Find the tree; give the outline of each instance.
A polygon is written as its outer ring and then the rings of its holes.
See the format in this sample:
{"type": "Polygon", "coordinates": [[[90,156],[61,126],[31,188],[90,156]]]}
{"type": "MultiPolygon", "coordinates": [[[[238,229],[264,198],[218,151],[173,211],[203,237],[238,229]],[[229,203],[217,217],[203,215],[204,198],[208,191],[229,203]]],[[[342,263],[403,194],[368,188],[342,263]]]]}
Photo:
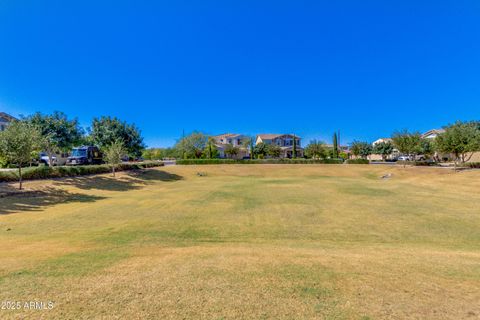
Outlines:
{"type": "Polygon", "coordinates": [[[38,151],[39,146],[38,144],[41,134],[39,129],[27,121],[14,121],[2,132],[0,132],[0,153],[8,162],[17,166],[19,174],[19,189],[22,190],[22,168],[30,163],[32,159],[31,155],[33,152],[38,151]]]}
{"type": "Polygon", "coordinates": [[[204,153],[205,148],[207,144],[208,138],[203,133],[195,131],[189,135],[184,137],[177,143],[175,147],[184,158],[201,158],[204,153]]]}
{"type": "Polygon", "coordinates": [[[52,115],[45,115],[39,112],[27,118],[26,121],[37,127],[40,131],[42,139],[41,138],[40,145],[41,149],[47,153],[49,158],[49,165],[52,166],[53,164],[52,158],[55,153],[62,152],[66,152],[76,144],[80,142],[84,133],[83,129],[80,127],[77,119],[69,120],[65,114],[56,110],[52,115]]]}
{"type": "Polygon", "coordinates": [[[372,155],[372,146],[368,142],[354,141],[353,141],[351,145],[351,150],[352,154],[358,157],[359,156],[364,159],[366,159],[371,153],[372,155]]]}
{"type": "Polygon", "coordinates": [[[243,149],[248,150],[250,157],[250,159],[253,159],[253,152],[254,146],[253,141],[253,137],[244,137],[241,142],[242,148],[245,148],[243,149]]]}
{"type": "Polygon", "coordinates": [[[281,148],[275,144],[270,144],[268,145],[267,146],[267,153],[270,157],[275,158],[279,158],[281,153],[281,148]]]}
{"type": "Polygon", "coordinates": [[[215,144],[215,139],[212,137],[208,137],[206,146],[204,152],[204,154],[205,158],[210,159],[217,158],[218,156],[218,150],[215,144]]]}
{"type": "Polygon", "coordinates": [[[338,148],[337,133],[334,133],[333,138],[333,153],[332,155],[334,159],[338,158],[338,148]]]}
{"type": "Polygon", "coordinates": [[[406,130],[402,130],[404,131],[395,132],[392,136],[393,143],[399,152],[405,155],[413,157],[415,159],[416,155],[421,152],[421,141],[422,141],[420,133],[417,132],[411,133],[406,130]]]}
{"type": "Polygon", "coordinates": [[[123,122],[115,117],[113,118],[104,116],[100,118],[94,118],[92,123],[91,134],[90,132],[91,139],[96,145],[102,149],[106,148],[116,141],[119,140],[123,142],[125,149],[129,156],[136,157],[140,157],[145,146],[140,131],[134,124],[127,124],[124,120],[123,122]]]}
{"type": "Polygon", "coordinates": [[[126,154],[126,150],[122,141],[120,140],[116,140],[110,145],[105,148],[104,153],[104,158],[107,163],[112,167],[112,172],[114,178],[115,176],[115,168],[121,163],[122,157],[126,154]]]}
{"type": "Polygon", "coordinates": [[[254,157],[254,150],[255,146],[254,143],[254,139],[252,136],[250,139],[250,159],[253,159],[254,157]]]}
{"type": "Polygon", "coordinates": [[[473,152],[480,150],[480,125],[476,122],[455,122],[457,123],[445,127],[445,132],[438,135],[435,140],[435,143],[438,150],[443,153],[450,153],[454,155],[455,170],[459,160],[463,163],[469,160],[472,156],[473,152]]]}
{"type": "Polygon", "coordinates": [[[227,144],[225,148],[225,153],[229,158],[233,158],[238,155],[239,151],[239,148],[235,146],[232,145],[234,144],[227,144]]]}
{"type": "Polygon", "coordinates": [[[297,136],[293,135],[293,141],[292,154],[292,158],[296,158],[297,156],[297,144],[296,137],[297,136]]]}
{"type": "Polygon", "coordinates": [[[435,154],[435,142],[430,139],[424,139],[422,138],[420,142],[420,153],[426,156],[426,157],[430,157],[435,154]]]}
{"type": "Polygon", "coordinates": [[[254,154],[259,158],[263,158],[266,154],[267,156],[268,147],[265,143],[261,142],[257,144],[256,144],[254,148],[254,154]]]}
{"type": "Polygon", "coordinates": [[[388,141],[383,141],[374,145],[372,152],[375,154],[378,154],[382,156],[382,160],[385,161],[387,157],[387,156],[391,155],[394,149],[392,142],[388,141]]]}
{"type": "Polygon", "coordinates": [[[306,146],[305,151],[305,153],[307,157],[317,159],[321,158],[325,158],[326,156],[327,151],[323,142],[315,140],[313,140],[306,146]]]}

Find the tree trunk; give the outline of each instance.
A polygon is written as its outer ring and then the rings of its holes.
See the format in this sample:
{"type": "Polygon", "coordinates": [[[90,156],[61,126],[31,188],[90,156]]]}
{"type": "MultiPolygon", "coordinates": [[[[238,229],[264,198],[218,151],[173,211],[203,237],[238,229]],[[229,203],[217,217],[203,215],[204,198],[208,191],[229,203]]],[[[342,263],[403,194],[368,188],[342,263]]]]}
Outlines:
{"type": "Polygon", "coordinates": [[[115,167],[113,164],[112,168],[112,172],[114,178],[115,176],[115,167]]]}
{"type": "Polygon", "coordinates": [[[21,165],[19,165],[19,190],[22,190],[22,176],[21,165]]]}
{"type": "Polygon", "coordinates": [[[51,151],[50,153],[49,151],[48,156],[49,161],[48,166],[51,167],[53,166],[53,157],[51,151]]]}

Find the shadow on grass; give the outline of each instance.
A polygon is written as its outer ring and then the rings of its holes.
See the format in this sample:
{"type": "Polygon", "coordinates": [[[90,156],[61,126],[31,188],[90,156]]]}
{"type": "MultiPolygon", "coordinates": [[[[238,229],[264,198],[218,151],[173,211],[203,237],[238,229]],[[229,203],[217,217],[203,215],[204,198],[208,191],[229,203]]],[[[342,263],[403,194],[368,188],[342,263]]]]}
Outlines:
{"type": "Polygon", "coordinates": [[[76,177],[68,178],[57,181],[55,184],[61,186],[72,186],[80,189],[87,190],[96,189],[100,190],[117,191],[126,191],[140,189],[142,186],[137,183],[139,182],[135,179],[130,177],[119,177],[117,178],[101,176],[84,176],[80,177],[76,177]]]}
{"type": "Polygon", "coordinates": [[[129,176],[146,182],[149,181],[163,181],[168,182],[182,180],[183,178],[182,176],[175,174],[159,170],[139,170],[137,171],[133,171],[129,172],[129,176]]]}
{"type": "MultiPolygon", "coordinates": [[[[106,197],[69,192],[58,188],[51,187],[38,190],[27,190],[21,191],[14,189],[14,185],[3,184],[0,189],[0,215],[30,211],[39,211],[44,207],[62,203],[77,202],[93,202],[99,200],[105,199],[106,197]]],[[[61,187],[64,186],[72,186],[80,189],[87,190],[126,191],[140,189],[156,181],[175,181],[183,179],[181,176],[158,170],[139,170],[129,172],[116,178],[109,176],[89,176],[73,177],[56,180],[53,185],[61,187]]]]}
{"type": "Polygon", "coordinates": [[[92,202],[106,198],[104,197],[74,193],[59,189],[52,188],[48,188],[40,191],[22,191],[12,190],[1,194],[0,201],[1,205],[0,208],[0,215],[24,212],[29,211],[40,211],[44,207],[51,206],[62,203],[83,202],[92,202]]]}
{"type": "Polygon", "coordinates": [[[75,187],[80,189],[89,190],[94,189],[110,191],[127,191],[140,189],[154,181],[173,181],[182,180],[181,176],[158,170],[140,170],[136,171],[129,171],[126,175],[118,176],[115,178],[111,176],[93,176],[75,177],[63,179],[56,182],[57,185],[66,185],[75,187]]]}

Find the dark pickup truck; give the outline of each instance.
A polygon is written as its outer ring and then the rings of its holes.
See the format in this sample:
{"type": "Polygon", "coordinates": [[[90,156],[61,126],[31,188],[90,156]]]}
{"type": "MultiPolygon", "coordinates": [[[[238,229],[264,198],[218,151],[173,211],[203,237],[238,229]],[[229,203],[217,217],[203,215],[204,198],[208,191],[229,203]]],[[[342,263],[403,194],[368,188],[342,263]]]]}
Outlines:
{"type": "Polygon", "coordinates": [[[67,165],[83,165],[98,164],[102,164],[103,162],[102,154],[98,148],[94,146],[82,146],[77,148],[73,148],[71,155],[67,160],[67,165]]]}

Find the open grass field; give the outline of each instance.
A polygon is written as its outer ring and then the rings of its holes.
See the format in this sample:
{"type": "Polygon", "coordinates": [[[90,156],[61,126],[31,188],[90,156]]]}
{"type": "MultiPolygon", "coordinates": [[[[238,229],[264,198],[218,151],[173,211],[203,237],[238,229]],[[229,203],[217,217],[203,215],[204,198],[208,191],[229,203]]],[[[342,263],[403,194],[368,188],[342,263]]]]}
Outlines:
{"type": "Polygon", "coordinates": [[[220,165],[216,166],[174,166],[134,173],[122,173],[116,181],[105,175],[50,181],[27,181],[28,195],[5,196],[0,201],[0,301],[55,301],[53,310],[0,310],[0,319],[93,319],[480,319],[480,171],[455,173],[445,169],[341,165],[220,165]],[[379,179],[384,173],[393,173],[390,179],[379,179]]]}

